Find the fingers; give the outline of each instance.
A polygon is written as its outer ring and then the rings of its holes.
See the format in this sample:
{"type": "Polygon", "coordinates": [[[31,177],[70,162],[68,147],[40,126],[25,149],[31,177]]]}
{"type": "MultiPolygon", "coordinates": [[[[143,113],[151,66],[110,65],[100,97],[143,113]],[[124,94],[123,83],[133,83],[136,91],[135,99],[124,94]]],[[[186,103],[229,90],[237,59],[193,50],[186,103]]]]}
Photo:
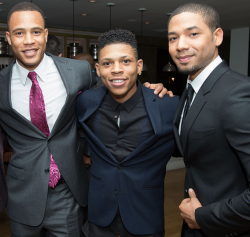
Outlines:
{"type": "Polygon", "coordinates": [[[163,97],[164,93],[163,95],[162,92],[164,87],[162,83],[159,83],[155,85],[154,95],[155,94],[156,95],[160,93],[161,93],[161,96],[159,95],[161,97],[163,97]]]}
{"type": "Polygon", "coordinates": [[[87,168],[90,166],[91,166],[91,158],[89,156],[85,155],[83,156],[85,164],[87,168]]]}
{"type": "MultiPolygon", "coordinates": [[[[164,86],[163,88],[160,92],[159,97],[161,98],[166,95],[169,95],[169,97],[174,97],[174,95],[172,91],[168,91],[164,86]]],[[[159,93],[158,90],[159,92],[158,86],[156,90],[155,88],[154,94],[158,94],[159,93]]]]}
{"type": "Polygon", "coordinates": [[[190,202],[190,198],[185,198],[187,199],[183,199],[179,207],[182,205],[186,203],[189,203],[190,202]]]}
{"type": "MultiPolygon", "coordinates": [[[[174,95],[172,91],[167,91],[167,93],[169,96],[170,97],[174,97],[174,95]]],[[[166,88],[166,90],[167,90],[167,89],[166,88]]]]}
{"type": "Polygon", "coordinates": [[[150,87],[150,83],[149,82],[145,82],[143,85],[148,88],[150,87]]]}
{"type": "Polygon", "coordinates": [[[189,197],[192,198],[196,198],[196,195],[193,189],[191,187],[188,192],[189,192],[189,197]]]}

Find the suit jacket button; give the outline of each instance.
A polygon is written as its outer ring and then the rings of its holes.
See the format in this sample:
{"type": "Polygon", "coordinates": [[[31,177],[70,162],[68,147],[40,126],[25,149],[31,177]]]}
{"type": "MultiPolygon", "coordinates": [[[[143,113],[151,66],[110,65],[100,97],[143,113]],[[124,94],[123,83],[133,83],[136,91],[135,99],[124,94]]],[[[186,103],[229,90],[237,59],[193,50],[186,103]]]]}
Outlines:
{"type": "Polygon", "coordinates": [[[118,169],[121,170],[124,168],[122,166],[118,166],[118,169]]]}
{"type": "Polygon", "coordinates": [[[185,167],[188,168],[190,167],[190,164],[188,163],[187,162],[185,167]]]}
{"type": "Polygon", "coordinates": [[[114,192],[115,195],[118,195],[118,191],[116,189],[114,192]]]}
{"type": "Polygon", "coordinates": [[[49,173],[50,171],[50,169],[45,169],[45,173],[49,173]]]}

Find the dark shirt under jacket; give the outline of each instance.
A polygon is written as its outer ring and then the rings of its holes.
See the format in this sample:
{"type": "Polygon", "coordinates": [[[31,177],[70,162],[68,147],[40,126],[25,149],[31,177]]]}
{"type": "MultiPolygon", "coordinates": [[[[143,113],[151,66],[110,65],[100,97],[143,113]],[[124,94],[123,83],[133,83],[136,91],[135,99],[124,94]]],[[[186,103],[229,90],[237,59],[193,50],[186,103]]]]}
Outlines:
{"type": "Polygon", "coordinates": [[[140,84],[138,84],[138,87],[135,93],[125,102],[121,104],[114,99],[109,93],[106,94],[98,110],[88,119],[87,124],[88,126],[95,134],[117,160],[119,163],[126,157],[135,149],[141,144],[154,134],[154,132],[147,114],[145,107],[140,84]],[[119,128],[117,122],[120,114],[120,126],[119,128]]]}

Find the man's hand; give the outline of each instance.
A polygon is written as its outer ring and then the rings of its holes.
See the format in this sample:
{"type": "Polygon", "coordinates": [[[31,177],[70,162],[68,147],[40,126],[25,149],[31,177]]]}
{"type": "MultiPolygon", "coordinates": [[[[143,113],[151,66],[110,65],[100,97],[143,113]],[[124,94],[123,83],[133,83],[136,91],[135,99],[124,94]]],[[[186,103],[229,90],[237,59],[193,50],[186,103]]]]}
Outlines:
{"type": "Polygon", "coordinates": [[[161,98],[165,95],[167,94],[171,97],[173,97],[174,96],[172,92],[173,91],[168,91],[163,85],[162,83],[154,84],[150,84],[149,82],[145,82],[143,85],[148,88],[150,89],[154,89],[154,94],[157,94],[155,95],[159,94],[160,99],[161,98]]]}
{"type": "Polygon", "coordinates": [[[189,197],[191,198],[184,199],[180,205],[179,208],[181,212],[182,213],[180,213],[182,217],[191,229],[200,229],[200,227],[197,223],[195,217],[195,210],[200,207],[202,207],[201,203],[199,201],[196,197],[196,195],[193,189],[189,189],[189,197]]]}
{"type": "Polygon", "coordinates": [[[90,156],[88,156],[84,154],[83,156],[85,164],[87,168],[90,166],[91,166],[91,160],[90,156]]]}

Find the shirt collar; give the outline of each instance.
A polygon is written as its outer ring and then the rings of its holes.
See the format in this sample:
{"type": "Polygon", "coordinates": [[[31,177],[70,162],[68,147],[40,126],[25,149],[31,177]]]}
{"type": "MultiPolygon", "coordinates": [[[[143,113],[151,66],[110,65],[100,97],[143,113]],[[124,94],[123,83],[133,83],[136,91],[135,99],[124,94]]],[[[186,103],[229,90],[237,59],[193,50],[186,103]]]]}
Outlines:
{"type": "MultiPolygon", "coordinates": [[[[35,70],[34,70],[42,81],[44,81],[46,80],[46,76],[48,61],[48,57],[45,53],[44,56],[42,60],[35,70]]],[[[21,81],[25,86],[28,76],[28,74],[30,71],[26,69],[19,64],[17,60],[16,61],[16,67],[17,73],[19,76],[21,81]]]]}
{"type": "Polygon", "coordinates": [[[199,90],[203,84],[204,82],[212,72],[222,61],[222,60],[220,56],[218,56],[205,68],[204,69],[193,81],[189,80],[189,76],[188,75],[187,84],[190,83],[192,86],[196,94],[197,94],[199,90]]]}
{"type": "Polygon", "coordinates": [[[123,105],[122,106],[127,112],[131,112],[136,105],[139,100],[142,96],[141,86],[140,83],[139,84],[137,80],[137,89],[135,93],[126,101],[124,103],[120,103],[115,100],[110,94],[110,93],[107,94],[107,98],[113,110],[115,111],[119,105],[123,105]]]}

